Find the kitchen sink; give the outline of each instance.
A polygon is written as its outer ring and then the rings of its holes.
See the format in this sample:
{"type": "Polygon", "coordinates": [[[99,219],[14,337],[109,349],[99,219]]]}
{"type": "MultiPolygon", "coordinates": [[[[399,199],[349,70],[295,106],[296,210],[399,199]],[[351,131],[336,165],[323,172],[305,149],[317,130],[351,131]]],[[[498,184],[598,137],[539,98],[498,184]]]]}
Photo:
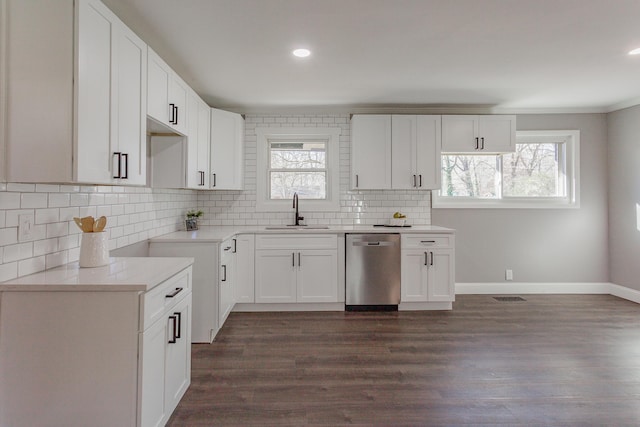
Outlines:
{"type": "Polygon", "coordinates": [[[316,225],[296,226],[292,225],[290,226],[269,226],[265,227],[265,230],[312,230],[325,229],[329,229],[329,227],[328,226],[316,225]]]}

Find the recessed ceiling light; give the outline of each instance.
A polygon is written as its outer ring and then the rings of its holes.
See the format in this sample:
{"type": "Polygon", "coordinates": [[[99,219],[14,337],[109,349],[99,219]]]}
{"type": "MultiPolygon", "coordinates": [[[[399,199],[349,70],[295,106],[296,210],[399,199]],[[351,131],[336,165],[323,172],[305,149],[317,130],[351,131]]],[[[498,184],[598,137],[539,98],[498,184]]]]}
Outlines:
{"type": "Polygon", "coordinates": [[[640,55],[640,48],[635,48],[637,49],[634,49],[627,53],[630,55],[640,55]]]}
{"type": "Polygon", "coordinates": [[[307,57],[311,54],[310,50],[302,48],[298,49],[296,49],[292,52],[294,56],[302,58],[307,57]]]}

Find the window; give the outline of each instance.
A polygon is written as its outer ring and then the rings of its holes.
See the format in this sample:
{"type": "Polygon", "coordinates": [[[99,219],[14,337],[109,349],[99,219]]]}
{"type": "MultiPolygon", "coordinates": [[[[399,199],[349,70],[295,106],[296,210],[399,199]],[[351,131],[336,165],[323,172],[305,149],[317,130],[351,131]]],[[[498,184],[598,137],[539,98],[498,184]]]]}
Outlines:
{"type": "Polygon", "coordinates": [[[269,196],[270,200],[291,199],[296,192],[300,199],[326,200],[327,194],[327,176],[326,141],[282,141],[275,140],[268,141],[269,149],[269,196]]]}
{"type": "Polygon", "coordinates": [[[442,155],[442,186],[439,194],[433,193],[433,207],[488,207],[492,208],[509,207],[547,208],[552,207],[579,207],[579,131],[521,131],[517,133],[515,152],[498,155],[480,155],[468,153],[442,155]]]}
{"type": "Polygon", "coordinates": [[[256,208],[259,211],[290,211],[293,194],[297,193],[300,200],[305,200],[301,204],[302,209],[320,211],[339,211],[339,128],[256,128],[258,155],[258,170],[256,208]]]}

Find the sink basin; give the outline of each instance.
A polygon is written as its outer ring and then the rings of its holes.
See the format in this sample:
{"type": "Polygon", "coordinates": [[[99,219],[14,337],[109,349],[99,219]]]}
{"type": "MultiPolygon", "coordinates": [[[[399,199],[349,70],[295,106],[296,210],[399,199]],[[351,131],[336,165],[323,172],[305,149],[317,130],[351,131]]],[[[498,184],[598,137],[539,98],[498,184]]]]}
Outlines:
{"type": "Polygon", "coordinates": [[[312,230],[325,229],[329,229],[329,227],[327,226],[315,225],[308,225],[304,226],[269,226],[265,227],[265,230],[312,230]]]}

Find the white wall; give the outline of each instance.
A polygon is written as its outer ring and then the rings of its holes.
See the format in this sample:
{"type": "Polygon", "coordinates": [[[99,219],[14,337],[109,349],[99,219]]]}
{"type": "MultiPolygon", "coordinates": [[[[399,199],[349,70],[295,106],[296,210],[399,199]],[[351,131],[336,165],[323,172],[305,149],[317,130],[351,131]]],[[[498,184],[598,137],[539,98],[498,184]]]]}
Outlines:
{"type": "Polygon", "coordinates": [[[640,260],[638,256],[640,252],[640,106],[613,112],[608,115],[609,197],[609,220],[610,276],[613,283],[635,289],[640,291],[640,260]]]}
{"type": "Polygon", "coordinates": [[[293,209],[287,213],[257,212],[255,207],[256,195],[256,181],[267,177],[257,174],[256,127],[341,127],[340,146],[340,212],[312,212],[306,209],[304,200],[300,201],[300,210],[307,224],[321,224],[344,225],[386,223],[396,210],[407,214],[409,223],[419,225],[430,224],[430,192],[425,190],[415,191],[350,191],[350,123],[348,114],[325,114],[317,115],[289,114],[287,115],[247,115],[245,123],[245,191],[200,192],[198,199],[200,208],[206,213],[202,225],[247,225],[264,224],[268,225],[291,224],[294,216],[293,209]]]}
{"type": "Polygon", "coordinates": [[[77,260],[79,256],[80,231],[73,221],[73,217],[98,216],[104,215],[108,217],[107,231],[110,236],[110,249],[118,248],[183,228],[185,211],[197,207],[197,193],[190,190],[162,190],[138,187],[25,184],[0,184],[0,282],[77,260]],[[33,238],[26,241],[18,241],[18,215],[31,214],[35,219],[33,238]]]}
{"type": "Polygon", "coordinates": [[[517,130],[580,130],[581,205],[579,209],[433,209],[432,214],[432,223],[456,229],[456,282],[505,282],[505,269],[513,269],[514,282],[609,282],[608,255],[607,204],[607,123],[605,114],[558,114],[554,115],[518,115],[517,120],[517,130]]]}

